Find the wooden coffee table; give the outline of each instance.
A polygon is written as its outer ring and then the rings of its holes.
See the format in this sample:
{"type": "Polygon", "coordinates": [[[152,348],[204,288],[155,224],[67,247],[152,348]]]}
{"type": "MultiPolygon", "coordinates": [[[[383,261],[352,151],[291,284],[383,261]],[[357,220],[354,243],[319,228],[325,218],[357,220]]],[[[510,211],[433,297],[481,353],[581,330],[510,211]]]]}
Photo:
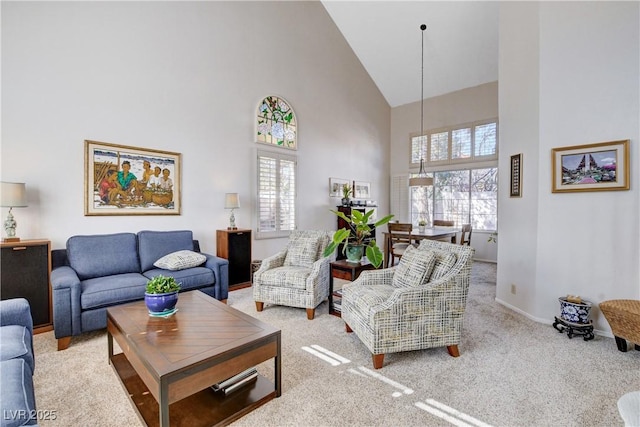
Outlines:
{"type": "Polygon", "coordinates": [[[199,426],[226,425],[281,394],[281,331],[226,305],[199,291],[180,293],[176,314],[167,318],[150,317],[143,301],[107,308],[108,352],[109,360],[143,421],[150,426],[199,426]],[[275,365],[273,382],[260,375],[257,380],[226,396],[221,392],[215,393],[210,386],[272,358],[275,365]],[[124,352],[113,355],[113,342],[114,338],[124,352]]]}

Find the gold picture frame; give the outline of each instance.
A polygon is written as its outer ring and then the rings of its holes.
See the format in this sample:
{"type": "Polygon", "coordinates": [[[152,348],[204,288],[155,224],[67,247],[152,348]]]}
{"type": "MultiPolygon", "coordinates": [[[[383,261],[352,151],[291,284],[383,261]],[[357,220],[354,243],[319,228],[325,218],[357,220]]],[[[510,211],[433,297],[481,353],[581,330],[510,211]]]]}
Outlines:
{"type": "Polygon", "coordinates": [[[630,186],[629,161],[629,139],[557,148],[552,149],[552,193],[569,192],[602,191],[615,191],[628,190],[630,186]]]}
{"type": "Polygon", "coordinates": [[[521,190],[522,166],[522,153],[511,156],[511,172],[510,193],[510,197],[522,197],[521,190]]]}
{"type": "Polygon", "coordinates": [[[181,215],[181,154],[179,153],[85,140],[85,212],[85,216],[104,215],[181,215]]]}

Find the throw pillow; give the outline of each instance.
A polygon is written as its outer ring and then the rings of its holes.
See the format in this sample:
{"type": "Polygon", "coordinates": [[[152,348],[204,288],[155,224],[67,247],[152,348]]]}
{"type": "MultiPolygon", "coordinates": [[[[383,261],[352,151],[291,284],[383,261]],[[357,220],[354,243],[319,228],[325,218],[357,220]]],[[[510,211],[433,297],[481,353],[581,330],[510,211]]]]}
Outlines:
{"type": "Polygon", "coordinates": [[[436,258],[434,267],[430,277],[428,280],[429,282],[437,280],[447,274],[455,264],[457,260],[457,257],[455,253],[434,249],[430,250],[433,252],[436,258]]]}
{"type": "Polygon", "coordinates": [[[300,235],[289,242],[285,259],[284,266],[294,266],[311,268],[316,260],[316,257],[318,245],[318,240],[317,236],[310,236],[300,235]]]}
{"type": "Polygon", "coordinates": [[[171,253],[157,260],[153,265],[159,268],[175,271],[195,267],[201,265],[206,261],[206,256],[200,253],[187,250],[183,250],[171,253]]]}
{"type": "Polygon", "coordinates": [[[392,285],[395,287],[415,287],[420,285],[427,281],[431,274],[436,260],[435,254],[430,251],[421,251],[409,245],[402,256],[393,276],[392,285]]]}

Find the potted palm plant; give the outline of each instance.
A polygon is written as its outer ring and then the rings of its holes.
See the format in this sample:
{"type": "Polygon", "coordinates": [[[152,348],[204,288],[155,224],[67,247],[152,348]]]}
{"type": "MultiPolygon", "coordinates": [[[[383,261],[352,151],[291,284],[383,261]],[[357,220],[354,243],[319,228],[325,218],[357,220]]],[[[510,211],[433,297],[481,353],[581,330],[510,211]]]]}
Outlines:
{"type": "Polygon", "coordinates": [[[176,304],[178,300],[178,293],[181,288],[180,284],[176,282],[175,278],[171,277],[166,277],[162,275],[158,275],[147,282],[145,292],[145,303],[151,315],[169,315],[174,313],[176,304]]]}
{"type": "Polygon", "coordinates": [[[343,184],[342,189],[343,198],[341,200],[343,206],[348,206],[349,204],[349,198],[352,193],[352,188],[351,186],[347,184],[343,184]]]}
{"type": "MultiPolygon", "coordinates": [[[[372,230],[369,224],[369,221],[374,212],[373,210],[363,213],[356,209],[352,209],[349,217],[342,212],[330,210],[335,214],[344,220],[349,224],[349,229],[345,228],[341,228],[334,233],[332,240],[325,250],[323,256],[330,256],[340,244],[344,243],[343,251],[346,255],[348,261],[356,263],[361,261],[363,254],[366,254],[369,261],[375,268],[379,268],[383,260],[383,255],[373,238],[366,246],[363,241],[371,235],[372,230]]],[[[393,215],[388,215],[373,224],[376,228],[389,222],[393,217],[393,215]]]]}

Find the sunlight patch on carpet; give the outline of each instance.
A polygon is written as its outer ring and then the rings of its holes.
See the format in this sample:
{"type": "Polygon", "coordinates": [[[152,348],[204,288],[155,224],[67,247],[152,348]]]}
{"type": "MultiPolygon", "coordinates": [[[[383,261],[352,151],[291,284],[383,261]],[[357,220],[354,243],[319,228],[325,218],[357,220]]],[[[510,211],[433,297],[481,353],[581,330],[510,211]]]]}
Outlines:
{"type": "Polygon", "coordinates": [[[305,351],[329,363],[333,366],[337,366],[344,363],[350,363],[350,360],[336,354],[317,345],[313,345],[310,347],[306,346],[300,347],[305,351]]]}
{"type": "MultiPolygon", "coordinates": [[[[366,374],[402,391],[402,393],[409,395],[414,393],[414,390],[403,385],[389,378],[385,377],[385,376],[367,368],[363,366],[360,366],[359,369],[366,374]]],[[[397,397],[394,393],[394,397],[397,397]]]]}
{"type": "Polygon", "coordinates": [[[416,401],[415,406],[436,416],[454,425],[461,427],[491,427],[491,426],[471,416],[432,399],[426,399],[426,403],[416,401]]]}

